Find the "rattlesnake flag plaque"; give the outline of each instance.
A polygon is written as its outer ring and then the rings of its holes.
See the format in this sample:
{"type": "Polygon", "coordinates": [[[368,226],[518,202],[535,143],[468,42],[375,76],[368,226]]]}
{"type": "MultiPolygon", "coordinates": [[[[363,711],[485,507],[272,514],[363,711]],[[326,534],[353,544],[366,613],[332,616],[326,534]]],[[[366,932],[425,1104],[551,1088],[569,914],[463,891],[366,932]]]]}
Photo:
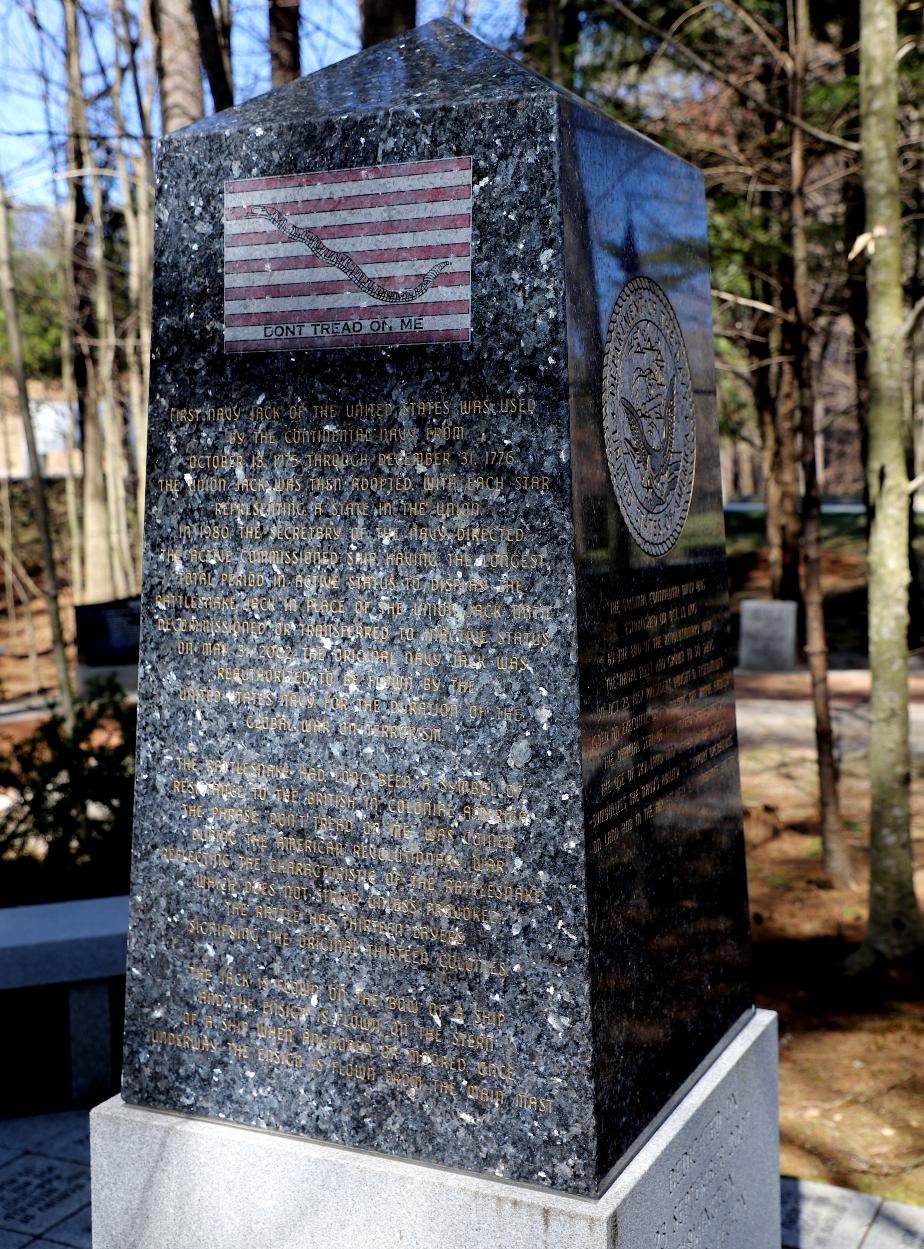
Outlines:
{"type": "Polygon", "coordinates": [[[224,183],[224,340],[226,352],[242,352],[468,342],[471,331],[472,158],[450,158],[228,181],[224,183]]]}

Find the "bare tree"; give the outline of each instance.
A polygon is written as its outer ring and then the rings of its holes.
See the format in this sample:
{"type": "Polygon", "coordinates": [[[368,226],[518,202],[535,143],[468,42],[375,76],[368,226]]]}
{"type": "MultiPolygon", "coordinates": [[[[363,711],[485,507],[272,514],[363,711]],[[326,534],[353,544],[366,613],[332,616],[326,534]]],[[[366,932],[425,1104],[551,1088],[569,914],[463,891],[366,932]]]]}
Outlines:
{"type": "Polygon", "coordinates": [[[140,371],[138,382],[140,400],[134,412],[137,486],[136,498],[138,551],[137,558],[140,570],[145,502],[147,431],[151,335],[151,291],[154,169],[151,119],[155,81],[155,75],[143,49],[153,54],[155,42],[148,3],[139,5],[138,30],[133,32],[126,0],[115,0],[123,47],[128,60],[135,109],[140,123],[139,155],[135,163],[136,204],[138,257],[136,265],[132,266],[130,285],[130,304],[135,323],[134,359],[140,371]],[[140,64],[143,55],[147,65],[140,64]]]}
{"type": "MultiPolygon", "coordinates": [[[[65,443],[66,458],[65,491],[72,601],[80,603],[83,591],[82,529],[78,499],[78,475],[76,461],[78,405],[78,386],[75,367],[76,347],[74,334],[77,311],[73,298],[76,294],[73,273],[76,233],[77,205],[75,191],[80,182],[68,177],[66,168],[64,182],[66,191],[58,238],[59,274],[59,319],[61,339],[61,384],[67,413],[65,443]]],[[[29,17],[38,37],[39,75],[42,91],[42,104],[48,135],[53,134],[52,88],[46,55],[47,32],[35,7],[29,10],[29,17]]],[[[15,630],[13,575],[8,565],[6,571],[9,620],[15,630]]],[[[12,532],[5,526],[5,540],[12,550],[12,532]]],[[[71,154],[73,137],[69,136],[65,149],[66,154],[71,154]]],[[[61,174],[55,153],[56,175],[61,174]]],[[[7,481],[5,503],[9,502],[7,481]]]]}
{"type": "Polygon", "coordinates": [[[80,63],[77,0],[62,0],[64,14],[68,133],[66,182],[68,201],[66,220],[68,230],[72,230],[73,245],[65,260],[75,321],[74,377],[81,422],[83,462],[83,597],[85,602],[107,601],[115,596],[108,528],[108,513],[103,462],[103,438],[97,398],[97,372],[93,357],[93,342],[96,336],[95,315],[87,280],[92,268],[88,253],[88,238],[90,231],[90,211],[84,188],[84,171],[89,161],[85,129],[80,123],[83,116],[83,84],[80,63]]]}
{"type": "MultiPolygon", "coordinates": [[[[806,226],[805,165],[805,133],[799,125],[793,125],[790,161],[791,188],[790,205],[793,271],[795,371],[801,420],[803,480],[803,568],[802,589],[806,620],[806,651],[811,676],[819,782],[820,825],[826,873],[835,884],[845,887],[853,882],[852,868],[838,801],[837,774],[828,684],[828,653],[825,629],[821,559],[821,500],[817,469],[815,423],[815,392],[811,352],[811,330],[813,315],[806,226]]],[[[790,111],[797,120],[803,118],[810,33],[808,0],[796,0],[790,9],[790,52],[792,63],[790,111]]]]}
{"type": "Polygon", "coordinates": [[[799,331],[792,317],[787,317],[780,324],[780,355],[776,368],[776,384],[771,413],[773,425],[772,452],[767,461],[770,478],[767,494],[775,496],[777,505],[772,514],[776,524],[771,526],[771,513],[768,509],[768,540],[772,596],[783,600],[798,601],[800,597],[799,564],[800,532],[798,502],[798,456],[796,438],[799,396],[794,362],[796,349],[793,340],[799,338],[799,331]]]}
{"type": "MultiPolygon", "coordinates": [[[[113,35],[120,54],[113,58],[113,75],[109,93],[117,136],[113,147],[128,246],[128,271],[127,276],[128,316],[122,332],[131,421],[135,436],[137,484],[136,500],[139,568],[144,502],[144,486],[147,425],[147,376],[150,345],[150,307],[149,302],[151,251],[150,237],[152,209],[151,154],[147,128],[150,111],[150,91],[146,94],[140,89],[140,73],[137,63],[137,41],[133,36],[130,17],[123,0],[107,0],[113,35]],[[129,162],[124,139],[126,132],[122,106],[125,72],[120,58],[124,55],[136,90],[134,102],[144,125],[136,160],[129,162]]],[[[106,77],[107,67],[94,42],[101,75],[106,77]]]]}
{"type": "Polygon", "coordinates": [[[74,717],[73,699],[59,609],[58,586],[44,486],[29,403],[19,324],[18,310],[12,265],[9,214],[4,184],[0,179],[0,293],[6,324],[8,346],[30,461],[34,513],[41,546],[44,571],[44,594],[48,611],[63,714],[68,731],[73,727],[74,717]]]}
{"type": "Polygon", "coordinates": [[[908,686],[908,478],[903,435],[903,373],[906,332],[903,309],[902,236],[897,121],[898,101],[898,58],[895,0],[861,0],[861,103],[863,176],[866,204],[868,319],[868,486],[871,521],[868,558],[869,644],[871,680],[869,768],[871,789],[870,901],[868,933],[855,965],[901,959],[924,951],[924,926],[914,893],[910,830],[910,766],[908,686]]]}
{"type": "Polygon", "coordinates": [[[15,523],[12,508],[10,486],[10,479],[12,475],[12,460],[7,413],[0,407],[0,421],[2,425],[3,467],[0,490],[3,513],[4,570],[7,618],[11,637],[16,634],[16,611],[12,559],[15,542],[15,523]]]}
{"type": "Polygon", "coordinates": [[[299,0],[269,0],[268,10],[271,81],[274,88],[300,77],[299,20],[299,0]]]}
{"type": "MultiPolygon", "coordinates": [[[[124,441],[124,424],[115,389],[116,329],[109,269],[105,252],[105,227],[102,179],[104,173],[91,158],[87,170],[89,181],[92,230],[90,252],[94,277],[94,306],[96,326],[96,339],[94,357],[97,399],[101,413],[108,545],[114,591],[117,597],[124,597],[134,590],[136,583],[129,532],[126,499],[127,464],[124,441]]],[[[72,124],[85,152],[91,152],[84,96],[82,84],[71,100],[72,124]]],[[[76,47],[80,48],[76,36],[76,0],[66,0],[66,10],[72,11],[76,47]]],[[[116,143],[116,150],[121,155],[121,143],[116,143]]],[[[76,74],[80,76],[79,53],[76,74]]]]}
{"type": "Polygon", "coordinates": [[[208,79],[215,113],[233,106],[233,87],[230,57],[230,10],[226,2],[216,14],[209,0],[190,0],[198,35],[201,60],[208,79]]]}
{"type": "Polygon", "coordinates": [[[68,261],[73,264],[74,223],[73,218],[73,197],[68,195],[60,244],[61,264],[61,287],[60,298],[61,320],[61,377],[64,400],[67,410],[66,454],[67,458],[65,482],[71,576],[71,592],[75,603],[82,600],[83,586],[82,530],[78,505],[75,467],[76,431],[76,389],[74,381],[74,359],[75,349],[70,298],[72,290],[68,261]]]}
{"type": "Polygon", "coordinates": [[[359,0],[360,26],[361,45],[366,48],[412,29],[416,23],[416,0],[359,0]]]}
{"type": "MultiPolygon", "coordinates": [[[[773,338],[780,320],[772,311],[762,311],[755,319],[747,346],[751,362],[751,387],[760,430],[763,490],[766,507],[765,529],[771,596],[775,599],[794,601],[799,597],[799,541],[797,471],[794,422],[793,388],[788,363],[773,365],[773,338]]],[[[765,289],[766,283],[760,282],[754,292],[764,298],[754,301],[769,305],[770,292],[765,289]]]]}
{"type": "Polygon", "coordinates": [[[198,30],[189,0],[149,0],[151,25],[155,38],[157,76],[159,85],[161,120],[164,133],[168,133],[201,119],[204,115],[204,98],[202,84],[198,30]]]}

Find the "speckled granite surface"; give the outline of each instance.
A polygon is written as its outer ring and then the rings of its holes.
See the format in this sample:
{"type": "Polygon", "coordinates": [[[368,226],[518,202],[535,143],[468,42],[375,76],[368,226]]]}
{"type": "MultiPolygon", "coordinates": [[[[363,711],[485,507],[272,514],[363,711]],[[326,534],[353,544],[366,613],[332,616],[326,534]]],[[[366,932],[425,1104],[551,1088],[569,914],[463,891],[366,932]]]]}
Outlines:
{"type": "MultiPolygon", "coordinates": [[[[688,168],[597,116],[442,21],[172,137],[160,147],[156,211],[154,315],[135,831],[124,1078],[126,1101],[202,1114],[588,1194],[747,1007],[745,906],[733,731],[723,646],[721,531],[701,184],[688,168]],[[224,354],[223,183],[277,178],[426,162],[471,158],[471,342],[224,354]],[[607,468],[601,405],[604,342],[612,306],[627,280],[642,272],[667,291],[685,341],[695,405],[697,470],[686,524],[672,552],[654,558],[631,544],[607,468]],[[691,607],[701,651],[654,685],[649,602],[675,611],[679,594],[691,607]],[[645,794],[626,770],[642,761],[655,787],[645,794]]],[[[642,412],[654,451],[631,471],[644,499],[677,493],[652,404],[642,412]]],[[[361,304],[350,279],[293,243],[312,290],[361,304]]],[[[680,365],[650,403],[687,391],[680,365]]]]}

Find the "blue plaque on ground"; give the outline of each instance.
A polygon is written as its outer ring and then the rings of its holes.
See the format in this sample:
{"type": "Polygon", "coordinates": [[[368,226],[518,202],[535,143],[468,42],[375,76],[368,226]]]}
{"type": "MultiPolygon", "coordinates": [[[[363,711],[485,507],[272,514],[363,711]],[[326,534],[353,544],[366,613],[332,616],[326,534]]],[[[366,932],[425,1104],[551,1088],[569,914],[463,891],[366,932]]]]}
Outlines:
{"type": "Polygon", "coordinates": [[[750,1010],[747,910],[730,669],[703,184],[697,171],[443,21],[173,135],[160,146],[135,837],[124,1084],[125,1100],[397,1154],[589,1195],[677,1099],[703,1061],[750,1010]]]}

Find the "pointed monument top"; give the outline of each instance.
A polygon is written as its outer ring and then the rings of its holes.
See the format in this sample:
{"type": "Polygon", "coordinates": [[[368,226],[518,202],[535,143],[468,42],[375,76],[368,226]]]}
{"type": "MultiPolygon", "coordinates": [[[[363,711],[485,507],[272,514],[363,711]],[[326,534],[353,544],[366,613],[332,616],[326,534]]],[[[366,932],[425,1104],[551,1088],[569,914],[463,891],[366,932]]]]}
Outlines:
{"type": "Polygon", "coordinates": [[[419,109],[513,96],[520,98],[554,93],[561,89],[446,19],[437,19],[261,96],[210,117],[167,138],[235,130],[251,126],[289,126],[324,116],[386,112],[395,109],[419,109]]]}

